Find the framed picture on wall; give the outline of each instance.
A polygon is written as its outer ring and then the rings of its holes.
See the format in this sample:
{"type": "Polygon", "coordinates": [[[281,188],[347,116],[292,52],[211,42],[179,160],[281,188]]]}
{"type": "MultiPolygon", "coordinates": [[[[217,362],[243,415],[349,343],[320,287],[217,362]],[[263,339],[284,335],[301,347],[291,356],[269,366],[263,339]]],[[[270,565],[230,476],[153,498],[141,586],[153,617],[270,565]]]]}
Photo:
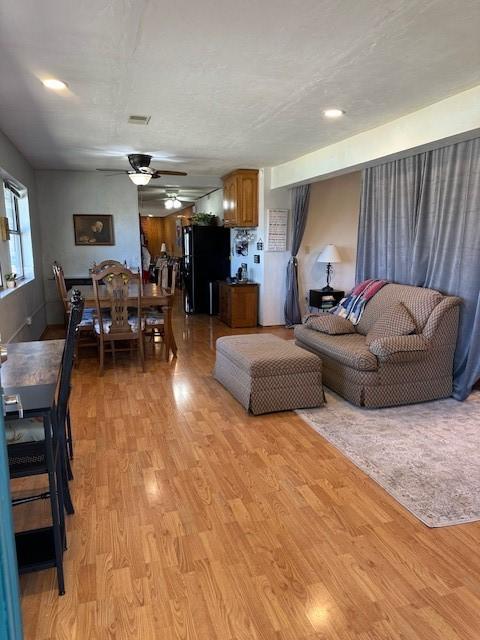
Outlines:
{"type": "Polygon", "coordinates": [[[283,252],[287,250],[288,219],[289,215],[289,209],[267,209],[267,230],[266,245],[265,250],[271,252],[283,252]]]}
{"type": "Polygon", "coordinates": [[[114,239],[113,220],[113,216],[109,214],[73,214],[75,245],[82,246],[89,246],[96,245],[111,246],[115,244],[114,239]]]}

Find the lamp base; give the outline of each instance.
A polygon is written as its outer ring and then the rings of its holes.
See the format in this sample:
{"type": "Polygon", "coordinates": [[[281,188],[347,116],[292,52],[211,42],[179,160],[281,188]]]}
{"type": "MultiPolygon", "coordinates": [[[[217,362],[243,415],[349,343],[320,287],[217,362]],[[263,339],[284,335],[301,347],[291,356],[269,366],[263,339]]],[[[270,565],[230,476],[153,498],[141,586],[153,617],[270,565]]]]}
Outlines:
{"type": "Polygon", "coordinates": [[[320,290],[323,292],[332,292],[334,291],[333,287],[327,285],[320,290]]]}

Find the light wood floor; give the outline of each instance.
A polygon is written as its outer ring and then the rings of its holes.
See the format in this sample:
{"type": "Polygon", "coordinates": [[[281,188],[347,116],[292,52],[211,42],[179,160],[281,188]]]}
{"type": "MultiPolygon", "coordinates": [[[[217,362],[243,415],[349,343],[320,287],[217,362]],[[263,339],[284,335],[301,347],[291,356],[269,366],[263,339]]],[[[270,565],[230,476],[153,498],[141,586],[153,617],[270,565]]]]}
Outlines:
{"type": "MultiPolygon", "coordinates": [[[[154,639],[239,640],[478,640],[480,636],[480,523],[435,530],[427,529],[292,412],[258,417],[250,417],[211,376],[216,337],[233,332],[213,318],[178,316],[175,322],[179,358],[168,363],[150,356],[145,375],[124,356],[99,379],[95,358],[84,358],[75,372],[72,410],[76,448],[72,489],[77,513],[68,519],[69,547],[65,557],[67,595],[58,598],[54,570],[21,577],[26,640],[154,639]]],[[[276,329],[278,336],[291,337],[287,329],[276,329]]]]}

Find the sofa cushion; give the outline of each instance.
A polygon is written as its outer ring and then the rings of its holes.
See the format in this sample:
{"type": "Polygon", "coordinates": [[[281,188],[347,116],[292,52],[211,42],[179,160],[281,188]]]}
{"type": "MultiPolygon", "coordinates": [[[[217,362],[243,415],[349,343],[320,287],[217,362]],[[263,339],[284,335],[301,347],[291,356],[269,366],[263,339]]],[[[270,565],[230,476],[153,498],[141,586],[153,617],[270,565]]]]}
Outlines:
{"type": "Polygon", "coordinates": [[[344,335],[338,335],[334,336],[312,330],[303,325],[297,325],[294,330],[295,338],[301,343],[305,343],[310,349],[314,349],[320,356],[324,355],[336,360],[340,363],[358,370],[369,371],[375,371],[378,367],[378,361],[376,357],[369,349],[365,341],[365,337],[356,333],[344,335]]]}
{"type": "Polygon", "coordinates": [[[382,316],[386,311],[397,303],[402,302],[411,314],[416,324],[416,332],[421,333],[430,315],[435,307],[445,297],[437,291],[430,289],[406,285],[389,283],[380,290],[366,305],[360,321],[356,326],[357,332],[366,336],[378,318],[382,316]]]}
{"type": "Polygon", "coordinates": [[[325,313],[320,315],[310,315],[306,320],[304,325],[311,329],[331,335],[339,335],[355,333],[355,327],[350,321],[342,317],[329,313],[325,313]]]}
{"type": "Polygon", "coordinates": [[[389,309],[380,317],[376,321],[367,334],[366,339],[366,343],[369,347],[373,341],[379,338],[394,336],[404,336],[415,332],[416,328],[416,324],[408,310],[403,303],[398,303],[389,309]]]}

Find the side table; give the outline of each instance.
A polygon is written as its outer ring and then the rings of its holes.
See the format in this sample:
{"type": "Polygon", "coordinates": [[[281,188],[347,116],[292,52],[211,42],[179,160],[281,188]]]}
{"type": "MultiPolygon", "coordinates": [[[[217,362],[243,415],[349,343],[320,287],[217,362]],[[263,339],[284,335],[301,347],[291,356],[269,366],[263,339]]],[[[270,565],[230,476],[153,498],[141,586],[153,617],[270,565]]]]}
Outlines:
{"type": "Polygon", "coordinates": [[[323,311],[327,311],[332,308],[345,296],[345,292],[338,290],[326,291],[319,289],[309,290],[309,308],[313,307],[323,311]]]}

